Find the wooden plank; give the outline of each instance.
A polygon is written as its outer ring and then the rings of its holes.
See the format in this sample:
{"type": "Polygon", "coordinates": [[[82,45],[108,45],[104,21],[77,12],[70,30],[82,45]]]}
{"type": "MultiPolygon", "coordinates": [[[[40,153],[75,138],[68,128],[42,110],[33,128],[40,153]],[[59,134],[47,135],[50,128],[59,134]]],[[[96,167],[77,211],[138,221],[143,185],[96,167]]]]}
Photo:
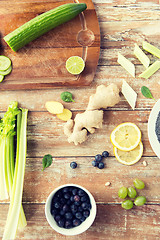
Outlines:
{"type": "Polygon", "coordinates": [[[3,54],[9,57],[13,63],[13,70],[11,74],[6,77],[4,82],[0,85],[0,90],[32,89],[43,89],[68,86],[87,86],[93,81],[99,57],[100,45],[100,35],[99,26],[94,6],[91,0],[86,0],[87,7],[88,7],[83,16],[82,14],[78,16],[73,20],[62,25],[50,31],[39,38],[33,41],[15,53],[7,45],[3,40],[3,37],[25,23],[44,12],[66,3],[70,3],[70,1],[66,1],[38,2],[13,2],[11,1],[7,3],[3,1],[2,4],[2,9],[0,14],[1,22],[1,33],[3,54]],[[85,69],[82,74],[78,75],[78,76],[68,73],[65,66],[66,61],[70,56],[74,56],[76,55],[81,56],[85,61],[85,69]]]}
{"type": "MultiPolygon", "coordinates": [[[[96,206],[98,207],[97,215],[95,221],[91,227],[84,233],[76,236],[77,239],[86,240],[84,239],[92,240],[96,240],[100,239],[103,240],[107,239],[112,240],[116,239],[121,240],[130,240],[132,239],[137,240],[141,239],[148,240],[152,239],[159,240],[159,225],[160,205],[148,205],[140,207],[135,208],[131,210],[127,211],[123,209],[118,205],[102,205],[104,204],[96,206]]],[[[71,240],[71,236],[64,236],[57,233],[50,227],[45,218],[44,209],[44,205],[32,204],[34,205],[24,205],[24,209],[26,213],[27,221],[28,225],[23,232],[18,232],[16,240],[29,240],[27,239],[38,240],[45,239],[47,240],[54,239],[52,240],[61,239],[71,240]]],[[[2,237],[4,225],[5,225],[6,216],[8,207],[4,205],[0,205],[0,217],[1,221],[0,230],[0,237],[2,237]]]]}
{"type": "MultiPolygon", "coordinates": [[[[148,111],[144,112],[138,111],[105,111],[104,116],[103,129],[97,129],[95,133],[89,135],[88,140],[84,143],[80,145],[76,146],[73,144],[68,143],[67,139],[63,132],[64,123],[55,116],[52,115],[47,112],[42,113],[40,112],[30,112],[28,119],[28,157],[42,156],[48,153],[52,154],[54,156],[92,156],[97,154],[103,151],[107,148],[112,157],[113,153],[112,145],[110,141],[110,135],[112,130],[119,124],[126,121],[133,122],[138,125],[142,132],[142,140],[145,147],[144,152],[144,156],[155,156],[150,146],[148,139],[147,129],[147,125],[149,113],[148,111]]],[[[75,111],[74,117],[76,113],[75,111]]]]}

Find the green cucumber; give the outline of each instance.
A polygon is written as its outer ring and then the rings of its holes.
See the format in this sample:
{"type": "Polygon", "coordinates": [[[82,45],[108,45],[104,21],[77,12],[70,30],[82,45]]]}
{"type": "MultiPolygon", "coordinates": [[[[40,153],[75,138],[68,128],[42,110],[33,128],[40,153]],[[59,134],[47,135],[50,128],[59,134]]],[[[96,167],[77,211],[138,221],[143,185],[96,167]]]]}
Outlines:
{"type": "Polygon", "coordinates": [[[11,61],[8,57],[1,55],[0,56],[0,71],[4,71],[8,69],[11,65],[11,61]]]}
{"type": "Polygon", "coordinates": [[[4,39],[13,51],[16,51],[35,39],[54,28],[72,19],[87,8],[87,5],[84,3],[70,3],[68,4],[64,4],[58,7],[48,11],[34,18],[18,28],[4,37],[4,39]]]}

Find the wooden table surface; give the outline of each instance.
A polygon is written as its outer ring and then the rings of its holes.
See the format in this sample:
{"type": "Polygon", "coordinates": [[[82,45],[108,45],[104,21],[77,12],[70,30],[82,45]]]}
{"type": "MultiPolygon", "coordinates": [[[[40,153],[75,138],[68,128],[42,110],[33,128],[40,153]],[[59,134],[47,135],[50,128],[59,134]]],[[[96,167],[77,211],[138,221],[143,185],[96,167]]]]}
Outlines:
{"type": "MultiPolygon", "coordinates": [[[[160,6],[158,0],[93,0],[99,21],[101,36],[101,48],[99,61],[95,77],[93,82],[90,87],[62,89],[15,91],[0,91],[0,107],[1,115],[6,111],[7,107],[11,100],[17,100],[20,106],[29,109],[28,122],[28,146],[23,198],[23,204],[28,224],[23,232],[18,232],[16,239],[33,240],[69,239],[90,240],[104,239],[113,240],[132,240],[156,240],[160,239],[160,161],[152,150],[148,140],[147,127],[148,118],[151,110],[154,104],[154,100],[144,98],[140,90],[143,85],[149,87],[157,101],[160,97],[160,70],[149,79],[145,80],[138,78],[132,78],[117,62],[117,54],[120,52],[132,61],[136,66],[136,77],[144,70],[143,66],[138,61],[133,54],[134,44],[142,45],[142,41],[145,40],[160,48],[160,6]],[[136,109],[133,111],[122,95],[120,103],[113,107],[105,110],[103,128],[95,131],[97,132],[89,136],[88,140],[81,145],[76,146],[68,143],[63,131],[64,122],[47,112],[45,108],[45,102],[51,100],[60,101],[60,93],[66,89],[73,93],[75,102],[73,103],[64,103],[65,106],[73,111],[73,117],[78,112],[83,112],[86,108],[88,101],[90,95],[94,93],[97,86],[101,84],[109,85],[111,83],[116,83],[120,84],[124,78],[138,94],[136,109]],[[44,211],[46,198],[54,188],[64,183],[74,183],[82,185],[92,193],[97,203],[97,216],[92,226],[86,232],[75,237],[69,237],[63,236],[57,233],[51,228],[46,220],[44,211]],[[142,159],[136,164],[132,166],[126,166],[119,163],[114,157],[113,152],[112,145],[109,138],[111,131],[119,124],[126,121],[137,123],[142,132],[142,139],[144,146],[144,151],[142,159]],[[146,182],[146,187],[143,192],[147,199],[147,203],[141,207],[136,207],[128,211],[121,208],[121,201],[116,194],[120,186],[132,186],[132,180],[137,177],[146,182]],[[105,160],[105,168],[102,170],[92,167],[91,163],[95,155],[104,151],[108,150],[111,156],[105,160]],[[51,154],[53,157],[53,164],[42,173],[42,159],[45,154],[51,154]],[[76,161],[78,166],[75,170],[71,169],[69,165],[71,161],[76,161]],[[105,182],[111,182],[110,186],[106,187],[105,182]],[[143,166],[143,161],[147,161],[147,166],[143,166]]],[[[0,203],[0,239],[2,237],[8,210],[8,201],[4,201],[0,203]]],[[[152,61],[156,60],[152,56],[152,61]]]]}

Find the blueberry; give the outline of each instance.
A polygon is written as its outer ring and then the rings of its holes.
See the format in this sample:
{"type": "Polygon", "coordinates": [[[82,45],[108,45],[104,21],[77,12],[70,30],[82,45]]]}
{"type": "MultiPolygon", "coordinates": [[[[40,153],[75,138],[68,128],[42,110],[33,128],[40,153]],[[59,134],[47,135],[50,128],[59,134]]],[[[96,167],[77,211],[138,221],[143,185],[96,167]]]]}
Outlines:
{"type": "Polygon", "coordinates": [[[74,219],[73,222],[73,226],[76,227],[80,225],[81,223],[82,222],[78,219],[74,219]]]}
{"type": "Polygon", "coordinates": [[[59,212],[61,216],[62,216],[66,213],[62,210],[59,211],[61,212],[59,212]]]}
{"type": "Polygon", "coordinates": [[[80,189],[78,192],[78,194],[80,197],[85,195],[86,194],[84,190],[80,189]]]}
{"type": "Polygon", "coordinates": [[[67,193],[69,191],[69,187],[64,187],[62,190],[63,193],[67,193]]]}
{"type": "Polygon", "coordinates": [[[55,221],[58,222],[60,219],[61,221],[61,216],[60,215],[56,215],[55,217],[55,221]]]}
{"type": "Polygon", "coordinates": [[[51,210],[51,214],[54,216],[58,213],[58,210],[54,208],[54,209],[51,210]]]}
{"type": "Polygon", "coordinates": [[[70,200],[70,194],[69,193],[65,193],[64,196],[64,198],[68,200],[69,198],[70,200]]]}
{"type": "Polygon", "coordinates": [[[82,217],[82,213],[81,212],[77,212],[75,215],[75,216],[77,219],[81,219],[82,217]]]}
{"type": "Polygon", "coordinates": [[[83,212],[83,216],[86,218],[90,215],[90,211],[86,210],[83,212]]]}
{"type": "Polygon", "coordinates": [[[79,189],[75,188],[72,190],[72,194],[75,195],[77,194],[78,190],[79,189]]]}
{"type": "Polygon", "coordinates": [[[68,199],[66,203],[68,204],[66,205],[71,205],[72,203],[70,199],[69,200],[68,199]]]}
{"type": "Polygon", "coordinates": [[[59,199],[61,200],[59,200],[61,204],[65,204],[66,203],[66,199],[62,198],[59,199]]]}
{"type": "Polygon", "coordinates": [[[72,224],[71,220],[67,220],[65,223],[64,227],[68,229],[71,228],[72,228],[72,224]]]}
{"type": "Polygon", "coordinates": [[[78,209],[78,207],[74,204],[72,204],[71,207],[71,211],[74,213],[76,213],[78,209]]]}
{"type": "Polygon", "coordinates": [[[86,195],[81,197],[81,202],[85,202],[88,201],[88,196],[86,195]]]}
{"type": "Polygon", "coordinates": [[[77,202],[81,201],[80,200],[80,197],[77,195],[74,196],[74,201],[77,202]]]}
{"type": "Polygon", "coordinates": [[[74,202],[74,198],[73,194],[70,198],[70,201],[73,202],[74,202]]]}
{"type": "Polygon", "coordinates": [[[78,209],[79,212],[82,212],[83,210],[82,206],[79,206],[78,209]]]}
{"type": "Polygon", "coordinates": [[[95,161],[97,160],[93,160],[92,162],[92,166],[95,167],[97,167],[98,163],[98,162],[95,161]]]}
{"type": "Polygon", "coordinates": [[[84,210],[86,210],[90,208],[90,204],[86,203],[88,202],[83,202],[82,205],[81,205],[84,210]]]}
{"type": "Polygon", "coordinates": [[[63,209],[64,213],[65,212],[69,211],[69,206],[66,204],[65,204],[62,209],[63,209]]]}
{"type": "Polygon", "coordinates": [[[77,163],[75,162],[71,162],[70,165],[71,168],[74,169],[77,167],[77,163]]]}
{"type": "Polygon", "coordinates": [[[109,156],[109,152],[107,151],[103,151],[102,156],[106,158],[109,156]]]}
{"type": "Polygon", "coordinates": [[[98,154],[95,156],[95,161],[98,162],[102,161],[102,155],[98,154]]]}
{"type": "Polygon", "coordinates": [[[58,226],[63,228],[65,223],[64,219],[62,219],[58,221],[58,226]]]}
{"type": "Polygon", "coordinates": [[[79,220],[82,222],[84,222],[86,219],[86,217],[82,216],[83,217],[79,220]]]}
{"type": "Polygon", "coordinates": [[[98,165],[99,170],[100,169],[103,169],[104,167],[104,163],[102,162],[101,161],[98,165]]]}
{"type": "Polygon", "coordinates": [[[67,212],[66,214],[65,212],[65,217],[67,220],[71,220],[73,217],[72,213],[71,212],[67,212]]]}
{"type": "Polygon", "coordinates": [[[60,204],[59,202],[55,202],[54,205],[55,208],[58,209],[59,209],[61,205],[60,204]]]}
{"type": "Polygon", "coordinates": [[[80,206],[81,205],[81,201],[77,201],[79,202],[75,202],[73,203],[77,206],[80,206]]]}
{"type": "Polygon", "coordinates": [[[61,190],[58,190],[56,194],[55,193],[55,197],[60,198],[64,195],[63,194],[61,190]]]}
{"type": "Polygon", "coordinates": [[[75,227],[80,225],[81,223],[82,222],[78,219],[74,219],[73,222],[73,226],[75,227]]]}

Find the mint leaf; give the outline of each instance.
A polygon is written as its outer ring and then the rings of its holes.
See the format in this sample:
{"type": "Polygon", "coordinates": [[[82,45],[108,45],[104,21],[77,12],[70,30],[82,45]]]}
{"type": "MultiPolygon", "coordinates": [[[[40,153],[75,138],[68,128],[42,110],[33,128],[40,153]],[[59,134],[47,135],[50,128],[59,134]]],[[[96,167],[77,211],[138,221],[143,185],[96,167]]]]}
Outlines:
{"type": "Polygon", "coordinates": [[[43,167],[42,171],[46,168],[50,166],[52,163],[52,156],[49,154],[48,154],[44,156],[42,160],[43,167]]]}
{"type": "Polygon", "coordinates": [[[142,93],[144,97],[148,98],[153,99],[155,100],[152,95],[149,89],[150,88],[145,87],[147,86],[142,86],[141,89],[141,93],[142,93]]]}

